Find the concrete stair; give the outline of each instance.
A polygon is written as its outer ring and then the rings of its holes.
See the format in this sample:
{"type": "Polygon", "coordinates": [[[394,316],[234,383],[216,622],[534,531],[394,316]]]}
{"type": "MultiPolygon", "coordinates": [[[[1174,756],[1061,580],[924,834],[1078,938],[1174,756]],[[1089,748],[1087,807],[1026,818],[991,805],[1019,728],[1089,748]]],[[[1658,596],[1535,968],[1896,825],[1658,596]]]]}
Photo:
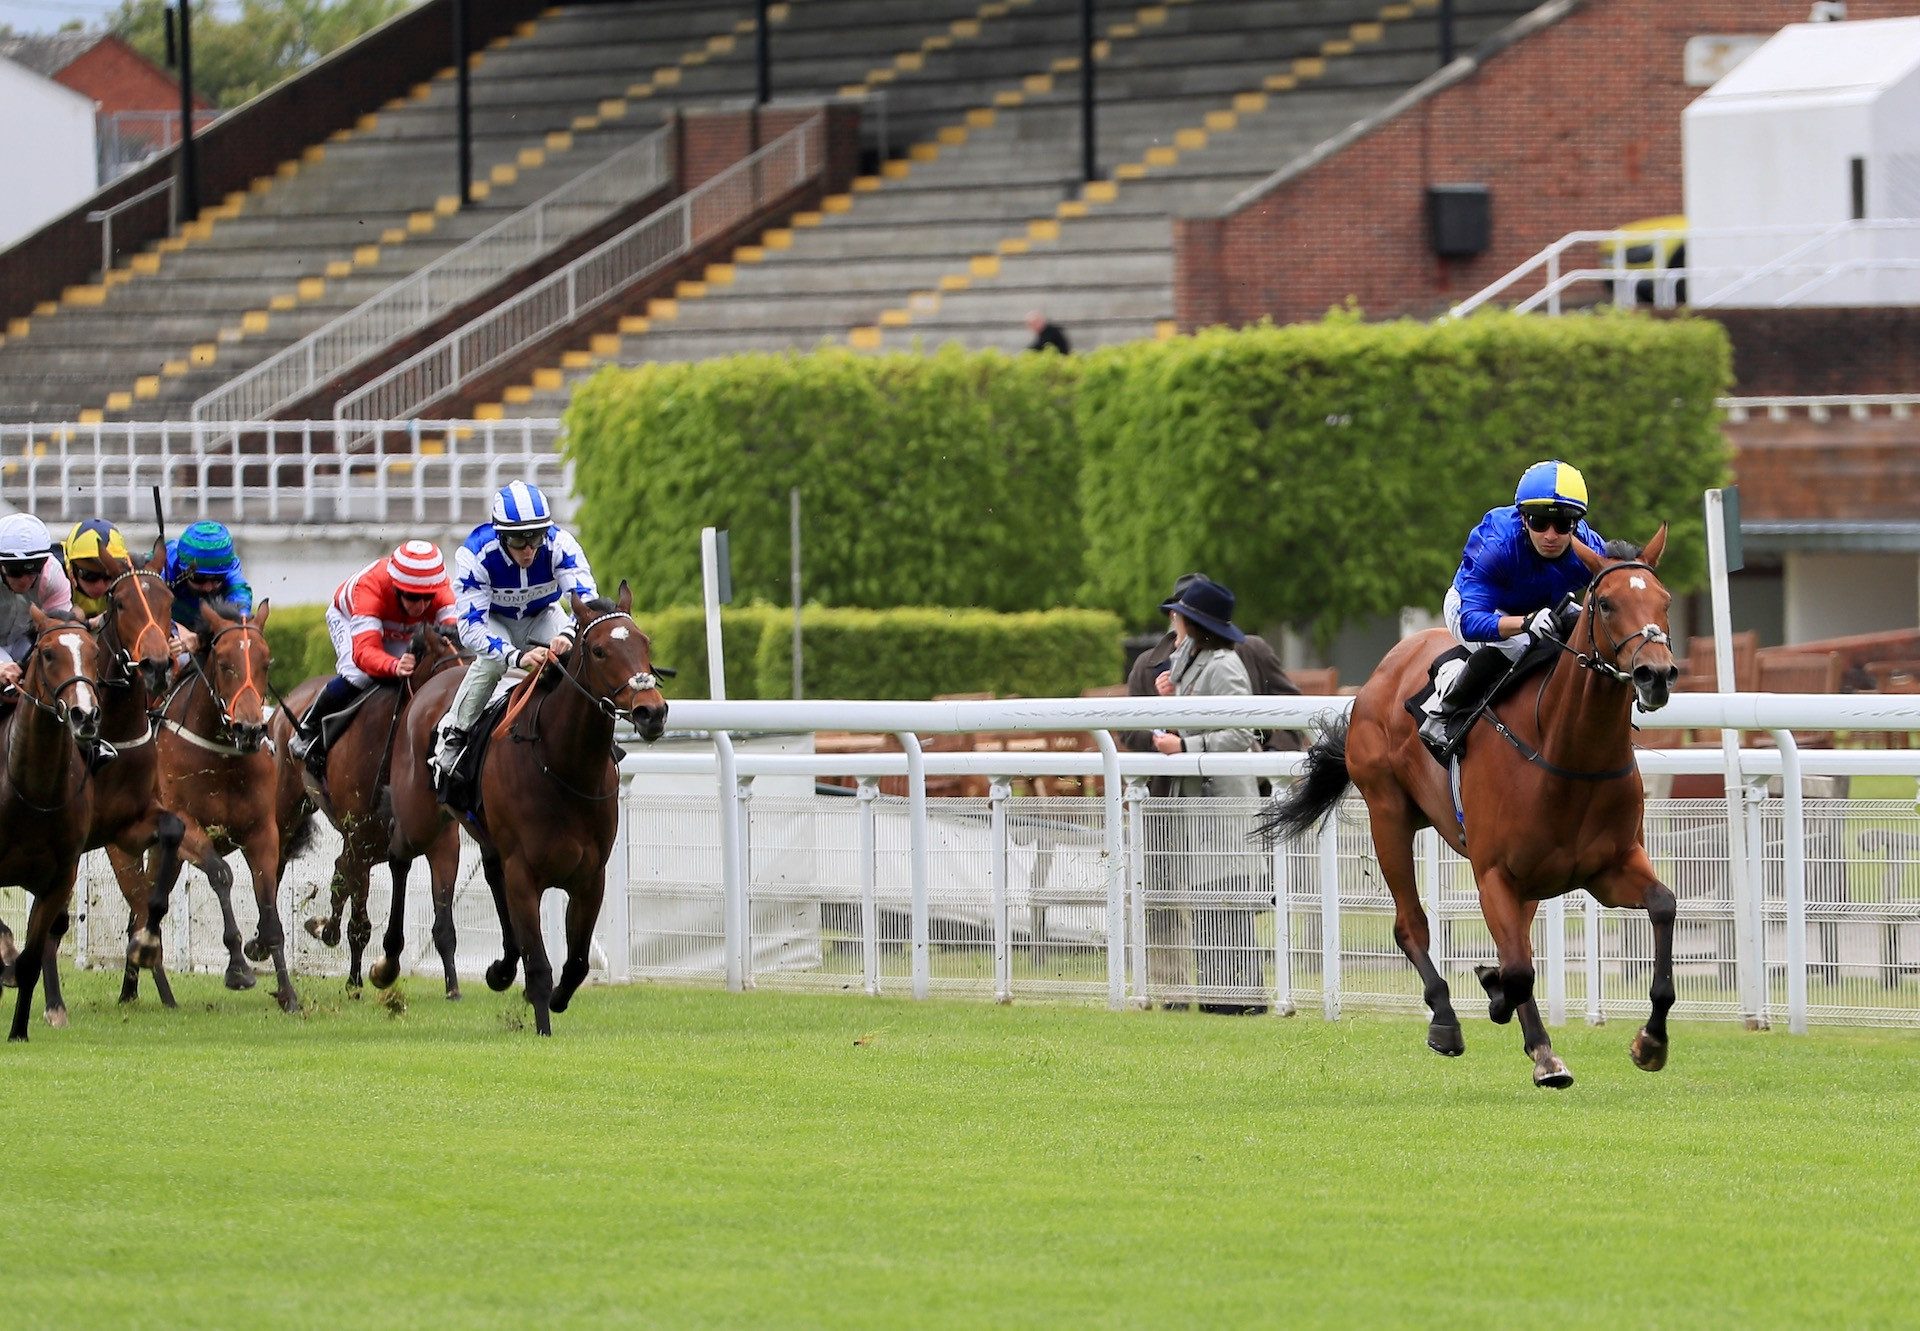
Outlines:
{"type": "MultiPolygon", "coordinates": [[[[829,340],[876,350],[946,343],[1017,350],[1031,341],[1024,315],[1037,307],[1065,328],[1077,349],[1165,334],[1172,314],[1172,218],[1213,209],[1387,104],[1436,68],[1434,6],[1310,0],[1283,8],[1241,0],[1207,0],[1099,11],[1108,46],[1096,72],[1102,166],[1115,177],[1081,197],[1076,71],[1060,67],[1077,50],[1078,10],[1072,0],[1036,0],[885,83],[889,132],[914,131],[914,149],[837,205],[737,255],[724,283],[626,324],[618,357],[596,357],[591,368],[546,372],[482,409],[519,417],[560,415],[574,384],[607,360],[627,364],[812,347],[829,340]],[[1115,33],[1116,14],[1131,17],[1134,36],[1115,33]]],[[[1531,7],[1527,0],[1459,0],[1456,38],[1463,48],[1485,39],[1531,7]]]]}

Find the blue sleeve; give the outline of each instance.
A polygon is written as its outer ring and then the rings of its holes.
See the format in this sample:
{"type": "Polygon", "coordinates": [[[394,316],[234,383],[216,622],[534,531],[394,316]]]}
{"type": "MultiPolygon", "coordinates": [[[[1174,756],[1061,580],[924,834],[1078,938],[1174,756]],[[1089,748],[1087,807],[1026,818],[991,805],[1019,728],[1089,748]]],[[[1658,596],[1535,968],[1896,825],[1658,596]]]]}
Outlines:
{"type": "Polygon", "coordinates": [[[1598,553],[1605,554],[1606,539],[1590,527],[1583,519],[1575,532],[1578,539],[1590,549],[1598,553]]]}
{"type": "Polygon", "coordinates": [[[497,641],[488,624],[490,609],[490,585],[480,559],[468,544],[455,551],[454,582],[456,593],[455,613],[460,640],[464,648],[480,655],[505,655],[504,650],[494,648],[497,641]]]}
{"type": "Polygon", "coordinates": [[[599,595],[592,573],[583,550],[574,536],[563,530],[556,530],[554,541],[555,547],[554,569],[563,596],[576,593],[585,600],[591,601],[599,595]]]}
{"type": "Polygon", "coordinates": [[[1499,637],[1499,619],[1502,612],[1498,589],[1489,575],[1498,563],[1498,544],[1489,538],[1489,523],[1484,522],[1469,536],[1454,583],[1461,599],[1460,632],[1466,641],[1492,641],[1499,637]]]}
{"type": "Polygon", "coordinates": [[[236,573],[228,579],[223,594],[225,599],[244,615],[251,615],[254,605],[254,593],[242,574],[236,573]]]}

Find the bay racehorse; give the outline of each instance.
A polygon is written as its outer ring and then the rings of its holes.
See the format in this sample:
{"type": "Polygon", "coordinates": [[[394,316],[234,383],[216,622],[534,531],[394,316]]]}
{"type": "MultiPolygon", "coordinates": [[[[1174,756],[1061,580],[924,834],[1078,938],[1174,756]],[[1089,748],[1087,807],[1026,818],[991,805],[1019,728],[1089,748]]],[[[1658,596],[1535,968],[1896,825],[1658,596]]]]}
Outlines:
{"type": "MultiPolygon", "coordinates": [[[[125,892],[126,881],[118,867],[142,863],[150,851],[158,851],[150,876],[171,886],[183,846],[213,876],[232,877],[203,834],[188,840],[184,822],[160,804],[154,702],[165,695],[173,664],[169,647],[173,608],[173,592],[164,577],[165,551],[158,546],[143,566],[105,559],[111,577],[97,630],[103,658],[103,739],[118,755],[96,772],[91,825],[84,848],[105,849],[125,892]]],[[[147,896],[142,892],[127,894],[129,943],[146,922],[147,896]]],[[[165,1006],[176,1006],[163,964],[157,957],[152,968],[155,991],[165,1006]]],[[[123,1003],[137,998],[139,969],[128,955],[120,998],[123,1003]]]]}
{"type": "MultiPolygon", "coordinates": [[[[490,740],[478,781],[480,812],[465,823],[478,843],[502,928],[503,956],[487,967],[486,980],[496,993],[509,987],[524,956],[526,997],[534,1008],[536,1033],[551,1035],[550,1012],[564,1012],[587,973],[590,942],[604,893],[605,869],[617,832],[619,790],[614,743],[615,720],[626,717],[648,743],[663,734],[667,709],[651,664],[650,641],[630,616],[632,593],[623,580],[616,601],[574,602],[573,646],[562,660],[523,681],[490,740]],[[567,893],[567,955],[556,987],[540,926],[540,900],[549,886],[567,893]]],[[[428,685],[408,710],[394,764],[395,848],[430,846],[449,813],[433,794],[427,766],[437,720],[450,704],[459,676],[450,671],[428,685]]],[[[402,881],[396,878],[393,910],[401,910],[402,881]]]]}
{"type": "MultiPolygon", "coordinates": [[[[440,672],[457,667],[462,659],[456,644],[438,628],[424,627],[415,633],[409,650],[417,665],[410,676],[376,683],[329,748],[324,779],[315,777],[289,750],[295,723],[331,677],[323,676],[305,681],[291,692],[268,726],[278,761],[277,811],[284,864],[299,852],[317,808],[343,838],[330,883],[330,913],[307,920],[307,931],[330,948],[341,942],[343,910],[352,905],[345,933],[349,946],[348,985],[362,985],[362,959],[373,930],[366,905],[373,865],[391,859],[392,815],[388,786],[401,720],[416,694],[440,672]]],[[[447,998],[460,997],[454,965],[452,894],[457,874],[459,835],[452,823],[444,823],[426,853],[434,867],[434,939],[443,963],[447,998]]],[[[376,986],[386,988],[397,975],[402,940],[397,917],[386,941],[386,959],[372,969],[376,986]]],[[[404,892],[406,864],[396,869],[396,893],[404,892]]]]}
{"type": "MultiPolygon", "coordinates": [[[[32,999],[47,957],[67,931],[77,866],[91,821],[94,791],[85,749],[100,737],[100,648],[86,624],[55,619],[29,606],[35,637],[8,714],[0,720],[0,884],[24,886],[32,899],[25,936],[14,962],[18,994],[8,1038],[25,1042],[32,999]]],[[[65,1012],[52,971],[47,1014],[54,1025],[65,1025],[65,1012]]]]}
{"type": "MultiPolygon", "coordinates": [[[[222,877],[208,873],[222,907],[223,941],[229,953],[228,987],[247,987],[252,973],[247,960],[273,959],[278,987],[274,996],[284,1011],[297,1011],[300,1005],[287,968],[284,933],[276,904],[281,842],[276,817],[274,756],[267,742],[266,706],[270,652],[264,632],[270,606],[264,601],[251,617],[223,615],[215,606],[204,606],[199,651],[190,658],[180,683],[163,706],[158,744],[162,804],[184,820],[189,838],[202,833],[211,843],[223,872],[225,855],[239,847],[250,869],[258,912],[257,933],[245,946],[222,877]]],[[[147,923],[134,935],[130,955],[137,964],[150,965],[160,959],[160,926],[169,909],[170,887],[136,864],[115,863],[124,893],[147,893],[147,923]]]]}
{"type": "Polygon", "coordinates": [[[1431,960],[1429,925],[1416,885],[1414,836],[1430,825],[1471,865],[1500,964],[1476,969],[1496,1024],[1518,1017],[1537,1086],[1568,1087],[1573,1077],[1553,1050],[1535,1001],[1530,929],[1540,902],[1583,887],[1605,906],[1646,911],[1655,938],[1650,1017],[1631,1043],[1632,1062],[1648,1072],[1664,1067],[1668,1050],[1666,1016],[1674,1000],[1672,953],[1676,898],[1658,879],[1643,844],[1643,787],[1632,752],[1631,710],[1636,697],[1646,709],[1664,707],[1677,674],[1666,629],[1671,597],[1654,574],[1667,538],[1664,525],[1636,559],[1612,560],[1575,541],[1573,548],[1591,575],[1581,613],[1552,669],[1499,702],[1469,734],[1460,759],[1460,816],[1456,816],[1448,773],[1431,757],[1403,703],[1425,683],[1432,660],[1455,644],[1445,629],[1407,638],[1390,651],[1360,692],[1346,721],[1328,727],[1309,752],[1304,776],[1262,816],[1261,829],[1270,839],[1298,837],[1327,816],[1351,781],[1365,798],[1375,852],[1396,907],[1394,937],[1420,976],[1432,1015],[1427,1043],[1440,1054],[1459,1055],[1465,1046],[1447,984],[1431,960]]]}

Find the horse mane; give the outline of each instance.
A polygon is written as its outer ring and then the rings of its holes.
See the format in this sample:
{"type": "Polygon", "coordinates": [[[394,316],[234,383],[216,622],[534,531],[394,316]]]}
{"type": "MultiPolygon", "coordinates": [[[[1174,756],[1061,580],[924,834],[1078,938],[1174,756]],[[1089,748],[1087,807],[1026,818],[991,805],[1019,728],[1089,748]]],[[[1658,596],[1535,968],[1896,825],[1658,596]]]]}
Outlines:
{"type": "Polygon", "coordinates": [[[618,605],[610,599],[603,596],[598,596],[584,601],[587,608],[597,614],[605,614],[618,613],[618,605]]]}
{"type": "Polygon", "coordinates": [[[204,601],[203,608],[211,611],[223,618],[239,622],[251,621],[251,610],[243,610],[231,599],[223,597],[204,601]]]}
{"type": "Polygon", "coordinates": [[[1609,559],[1623,561],[1638,560],[1643,552],[1643,547],[1625,539],[1615,538],[1606,541],[1602,553],[1609,559]]]}

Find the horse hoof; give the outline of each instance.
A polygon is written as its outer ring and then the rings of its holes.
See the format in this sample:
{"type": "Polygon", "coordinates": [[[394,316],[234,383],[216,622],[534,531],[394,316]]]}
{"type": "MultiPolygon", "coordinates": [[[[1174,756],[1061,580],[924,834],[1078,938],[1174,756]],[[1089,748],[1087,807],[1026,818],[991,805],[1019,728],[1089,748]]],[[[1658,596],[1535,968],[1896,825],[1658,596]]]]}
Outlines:
{"type": "Polygon", "coordinates": [[[1636,1067],[1648,1072],[1658,1072],[1664,1068],[1668,1054],[1668,1045],[1666,1041],[1652,1036],[1643,1026],[1630,1045],[1630,1055],[1636,1067]]]}
{"type": "Polygon", "coordinates": [[[385,990],[394,984],[398,976],[398,963],[383,958],[372,965],[368,972],[368,978],[377,989],[385,990]]]}
{"type": "Polygon", "coordinates": [[[1573,1076],[1561,1059],[1557,1056],[1551,1056],[1543,1063],[1537,1063],[1534,1072],[1534,1083],[1537,1087],[1551,1089],[1565,1089],[1572,1086],[1574,1082],[1573,1076]]]}
{"type": "Polygon", "coordinates": [[[268,961],[272,955],[272,949],[265,945],[257,935],[245,944],[243,948],[243,955],[249,960],[257,963],[268,961]]]}
{"type": "Polygon", "coordinates": [[[258,979],[251,970],[244,967],[230,967],[225,973],[223,982],[226,988],[233,991],[243,991],[255,988],[258,979]]]}
{"type": "Polygon", "coordinates": [[[460,990],[457,985],[451,985],[447,988],[445,996],[447,1001],[452,1002],[456,1002],[461,1001],[462,995],[460,990]]]}
{"type": "Polygon", "coordinates": [[[1427,1039],[1428,1047],[1438,1054],[1449,1057],[1460,1057],[1464,1052],[1464,1039],[1462,1029],[1458,1024],[1450,1025],[1430,1023],[1427,1039]]]}
{"type": "Polygon", "coordinates": [[[550,1011],[554,1013],[566,1013],[572,996],[555,993],[550,1000],[550,1011]]]}
{"type": "Polygon", "coordinates": [[[54,1029],[65,1029],[69,1027],[70,1022],[67,1010],[63,1007],[47,1009],[44,1014],[48,1025],[54,1029]]]}
{"type": "Polygon", "coordinates": [[[275,992],[273,996],[284,1014],[294,1014],[301,1011],[301,1004],[295,991],[289,988],[275,992]]]}
{"type": "Polygon", "coordinates": [[[497,961],[488,965],[485,972],[486,983],[493,992],[504,992],[512,985],[517,967],[515,964],[497,961]]]}

